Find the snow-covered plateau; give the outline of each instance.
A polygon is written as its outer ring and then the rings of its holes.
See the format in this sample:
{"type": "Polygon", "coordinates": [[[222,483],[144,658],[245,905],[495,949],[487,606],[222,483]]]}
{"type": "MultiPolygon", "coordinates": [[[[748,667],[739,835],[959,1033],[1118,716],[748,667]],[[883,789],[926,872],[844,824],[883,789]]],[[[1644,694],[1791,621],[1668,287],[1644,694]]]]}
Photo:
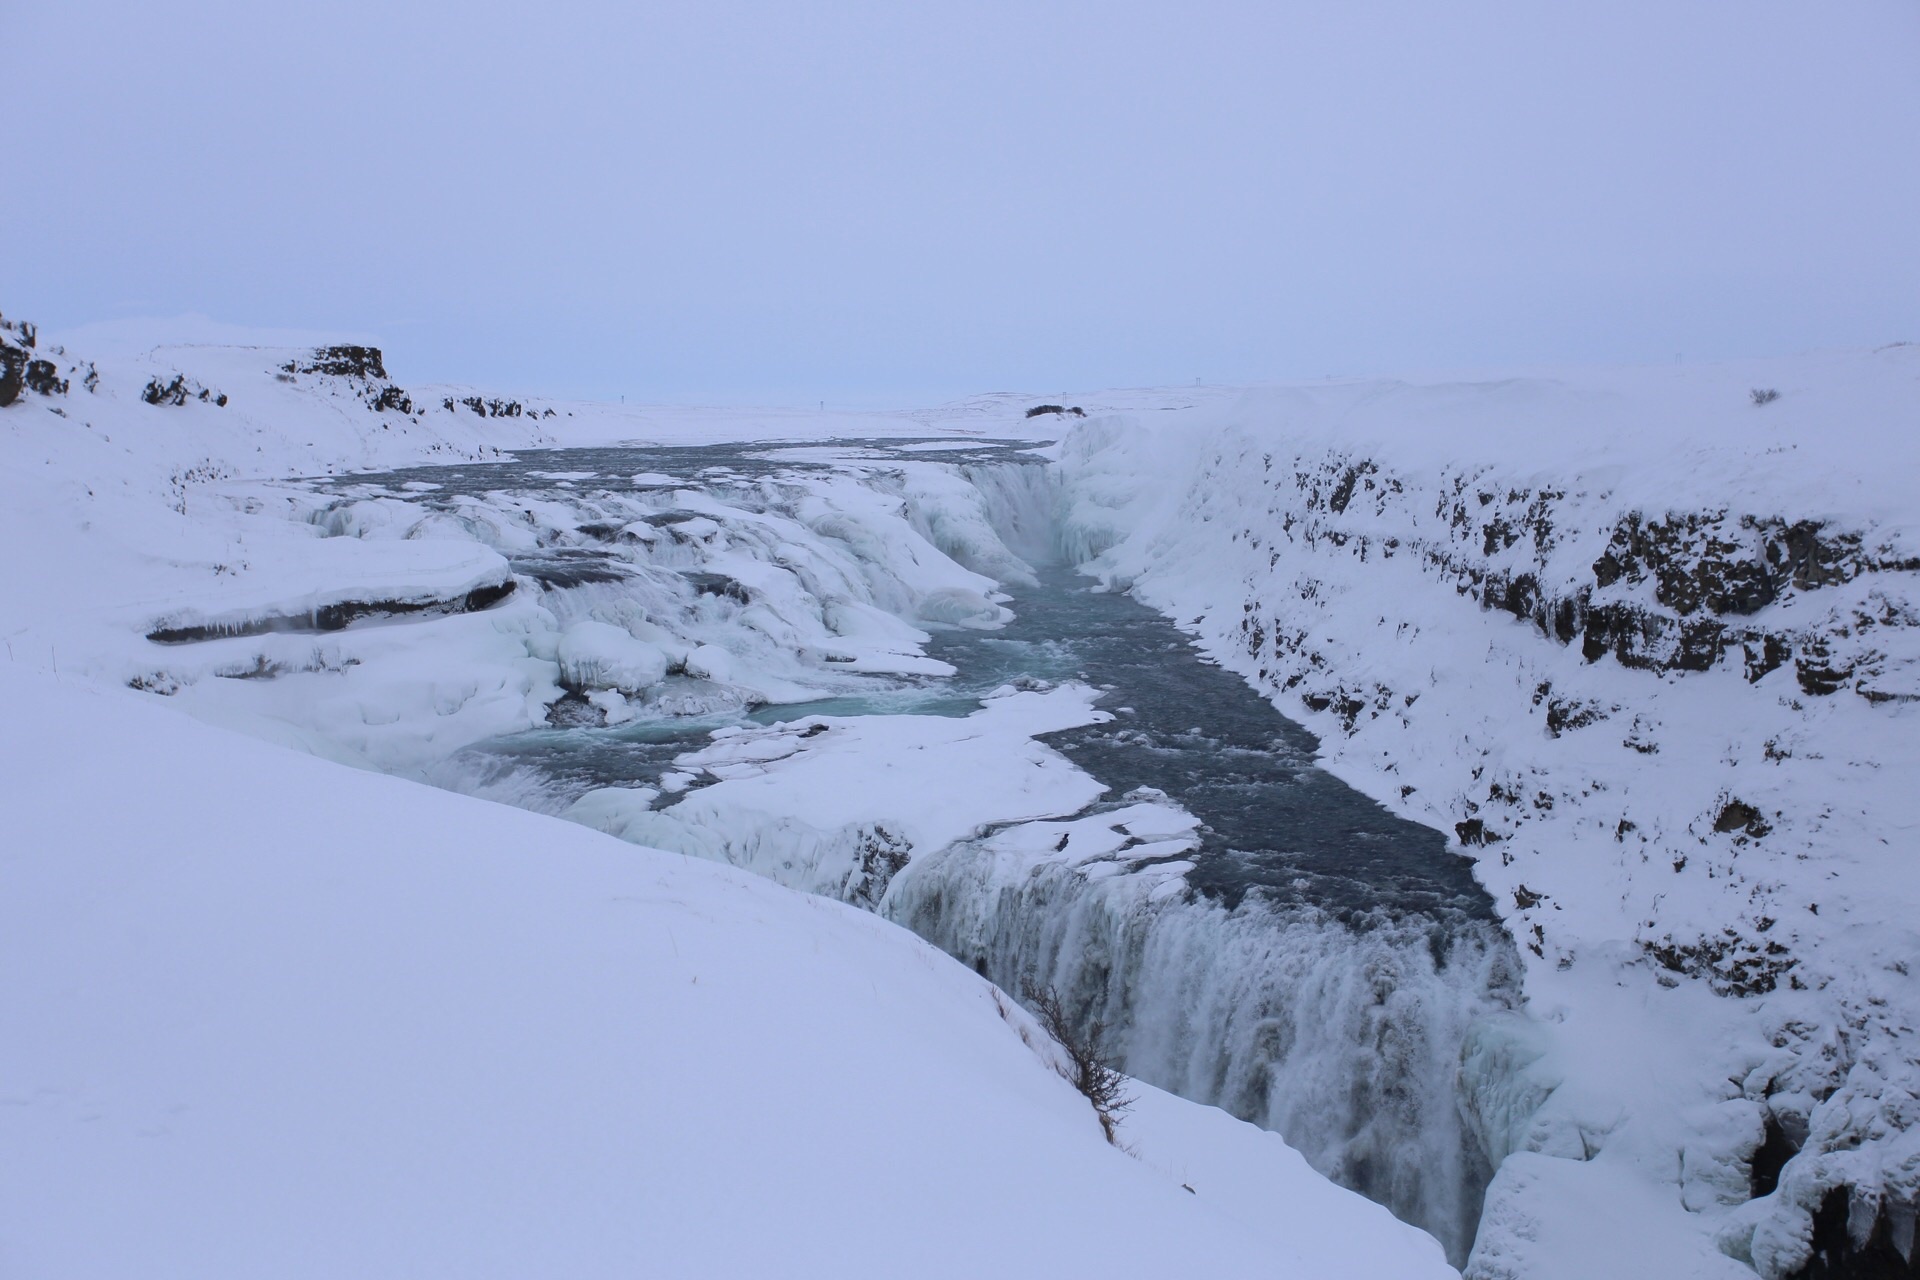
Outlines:
{"type": "Polygon", "coordinates": [[[1449,1274],[1443,1252],[1472,1277],[1913,1275],[1920,1157],[1915,707],[1920,701],[1920,348],[1722,366],[1098,394],[1057,415],[1005,394],[909,414],[625,408],[398,386],[372,347],[137,346],[112,354],[0,321],[1,524],[20,554],[0,613],[9,706],[0,1016],[0,1260],[22,1275],[415,1273],[896,1274],[1449,1274]],[[1059,1073],[1060,1051],[1016,1003],[1046,991],[1137,1080],[1114,1147],[1059,1073]]]}

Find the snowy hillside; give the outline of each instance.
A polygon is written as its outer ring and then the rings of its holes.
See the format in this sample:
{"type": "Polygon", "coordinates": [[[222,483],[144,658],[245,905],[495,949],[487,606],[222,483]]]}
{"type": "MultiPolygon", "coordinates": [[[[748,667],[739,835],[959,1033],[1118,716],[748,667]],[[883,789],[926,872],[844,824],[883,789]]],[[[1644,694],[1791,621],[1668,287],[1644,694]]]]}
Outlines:
{"type": "Polygon", "coordinates": [[[721,867],[623,845],[579,828],[257,746],[130,698],[7,673],[9,839],[0,896],[0,1089],[0,1242],[10,1276],[466,1275],[1050,1275],[1081,1268],[1146,1277],[1196,1265],[1230,1275],[1449,1275],[1435,1244],[1314,1174],[1274,1136],[1142,1086],[1125,1130],[1137,1159],[1106,1144],[1089,1108],[1021,1037],[1045,1038],[980,980],[892,925],[721,867]]]}

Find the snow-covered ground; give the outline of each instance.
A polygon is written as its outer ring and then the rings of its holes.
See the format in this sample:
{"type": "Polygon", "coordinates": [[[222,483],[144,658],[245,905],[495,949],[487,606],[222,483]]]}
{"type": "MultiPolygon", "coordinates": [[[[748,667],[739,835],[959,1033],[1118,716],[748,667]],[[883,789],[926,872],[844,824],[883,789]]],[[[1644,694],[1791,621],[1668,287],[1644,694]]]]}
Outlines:
{"type": "MultiPolygon", "coordinates": [[[[1165,612],[1205,650],[1323,735],[1323,760],[1398,812],[1451,831],[1522,948],[1531,1020],[1405,976],[1401,999],[1419,1001],[1447,1061],[1411,1060],[1459,1113],[1452,1128],[1499,1163],[1469,1271],[1480,1277],[1795,1273],[1814,1247],[1910,1252],[1919,1151],[1914,838],[1920,356],[1914,348],[1712,368],[1336,384],[1244,393],[1195,388],[1081,398],[1086,415],[1028,420],[1011,394],[909,415],[669,410],[535,403],[466,389],[400,390],[364,352],[177,347],[89,364],[51,357],[69,385],[0,409],[0,523],[21,557],[0,622],[27,709],[8,742],[35,828],[107,860],[22,863],[65,908],[32,906],[35,948],[65,912],[133,934],[139,833],[179,809],[174,830],[228,831],[215,883],[285,876],[270,933],[288,967],[360,961],[363,936],[450,1001],[518,1002],[445,1014],[452,1047],[526,1021],[552,1031],[553,1071],[618,1052],[584,1016],[560,1025],[548,1005],[667,1000],[662,957],[553,896],[601,893],[602,876],[668,879],[640,929],[707,929],[743,989],[762,961],[776,971],[791,1097],[819,1094],[818,1110],[774,1108],[672,1075],[751,1051],[752,1031],[647,1068],[660,1091],[825,1133],[920,1025],[846,1010],[871,962],[891,992],[915,967],[948,994],[895,990],[943,1028],[928,1044],[964,1034],[990,988],[889,925],[574,827],[273,752],[134,704],[128,685],[199,718],[334,760],[471,789],[879,910],[957,953],[1104,945],[1149,913],[1163,1021],[1256,1007],[1250,980],[1330,994],[1305,1007],[1334,1026],[1379,953],[1357,944],[1279,953],[1211,907],[1179,913],[1193,818],[1149,794],[1085,818],[1100,786],[1033,735],[1105,715],[1078,686],[1001,690],[970,716],[826,716],[711,742],[658,787],[558,792],[459,774],[458,752],[546,722],[556,704],[596,724],[905,690],[943,670],[926,628],[1004,621],[1000,588],[1056,538],[1088,571],[1165,612]],[[285,483],[293,478],[632,440],[659,444],[946,437],[861,459],[858,446],[787,454],[830,465],[687,482],[568,464],[538,501],[521,493],[285,483]],[[950,903],[1073,897],[1069,926],[1021,942],[950,903]],[[301,915],[302,876],[397,899],[388,914],[301,915]],[[85,811],[34,777],[137,795],[143,762],[169,798],[85,811]],[[1038,466],[964,466],[982,438],[1061,439],[1038,466]],[[858,1070],[828,1057],[793,1009],[878,1047],[858,1070]],[[830,974],[793,961],[815,934],[858,952],[830,974]],[[736,910],[781,920],[761,951],[732,931],[736,910]],[[543,928],[582,940],[577,964],[537,945],[543,928]],[[503,959],[470,923],[506,914],[503,959]]],[[[1282,1161],[1228,1177],[1256,1220],[1311,1253],[1307,1274],[1418,1274],[1356,1251],[1356,1236],[1400,1248],[1403,1230],[1310,1173],[1279,1143],[1221,1115],[1145,1092],[1124,1132],[1145,1163],[1205,1131],[1282,1161]]],[[[958,1194],[907,1195],[921,1168],[954,1170],[935,1137],[869,1157],[915,1173],[862,1182],[868,1156],[791,1176],[820,1199],[780,1207],[893,1229],[928,1215],[922,1243],[968,1216],[1004,1211],[958,1194]]],[[[260,1048],[248,1011],[258,986],[203,984],[147,953],[116,969],[152,986],[57,1042],[98,1059],[109,1025],[134,1003],[183,1013],[153,1034],[188,1055],[200,1020],[260,1048]]],[[[309,986],[350,1047],[393,1054],[391,1091],[363,1064],[352,1104],[386,1116],[462,1057],[428,1057],[393,1010],[309,986]]],[[[1010,1227],[1001,1268],[1107,1270],[1076,1233],[1123,1198],[1093,1175],[1051,1214],[1055,1235],[1010,1227]]],[[[1351,1045],[1268,1114],[1309,1131],[1343,1073],[1364,1071],[1368,1037],[1394,1025],[1352,1015],[1351,1045]]],[[[1198,1097],[1239,1051],[1194,1032],[1134,1046],[1198,1097]]],[[[671,990],[689,1029],[767,1018],[705,991],[671,990]]],[[[474,1132],[443,1114],[406,1158],[461,1163],[474,1132]]],[[[208,892],[170,918],[189,936],[253,903],[208,892]]],[[[604,1167],[605,1133],[513,1159],[604,1167]]],[[[689,1239],[704,1228],[748,1248],[696,1189],[677,1202],[689,1239]]],[[[966,1073],[978,1108],[1054,1085],[966,1073]]],[[[1117,1239],[1183,1239],[1178,1205],[1117,1239]]],[[[71,987],[29,985],[50,1036],[71,987]]],[[[652,1125],[606,1076],[595,1103],[652,1125]]],[[[1113,1267],[1144,1273],[1170,1254],[1115,1249],[1113,1267]]],[[[276,1158],[261,1147],[199,1157],[235,1167],[276,1158]]],[[[93,1152],[120,1178],[139,1144],[93,1152]]],[[[136,1060],[111,1085],[141,1095],[148,1077],[136,1060]]]]}

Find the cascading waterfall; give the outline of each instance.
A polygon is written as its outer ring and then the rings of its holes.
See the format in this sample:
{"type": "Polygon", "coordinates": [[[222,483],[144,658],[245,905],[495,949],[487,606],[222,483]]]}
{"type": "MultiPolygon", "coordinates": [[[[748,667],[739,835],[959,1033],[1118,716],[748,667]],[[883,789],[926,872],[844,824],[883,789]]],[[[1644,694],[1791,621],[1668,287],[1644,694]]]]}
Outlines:
{"type": "Polygon", "coordinates": [[[1509,940],[1492,924],[1408,917],[1355,929],[1309,907],[1272,907],[1251,896],[1232,910],[1199,896],[1152,897],[1123,876],[1097,880],[1059,864],[1009,872],[968,842],[915,860],[895,878],[880,910],[1012,992],[1052,985],[1084,1029],[1097,1021],[1127,1074],[1279,1132],[1320,1171],[1436,1234],[1458,1264],[1470,1247],[1492,1161],[1464,1114],[1460,1093],[1462,1048],[1476,1022],[1507,1012],[1517,1003],[1517,967],[1509,940]]]}

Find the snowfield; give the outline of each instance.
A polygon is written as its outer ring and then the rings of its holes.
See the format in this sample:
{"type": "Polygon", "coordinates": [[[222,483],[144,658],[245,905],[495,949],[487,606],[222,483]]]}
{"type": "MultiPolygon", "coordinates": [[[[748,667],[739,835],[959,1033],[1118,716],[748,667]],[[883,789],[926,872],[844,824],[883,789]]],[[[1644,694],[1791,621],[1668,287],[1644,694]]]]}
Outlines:
{"type": "Polygon", "coordinates": [[[1039,397],[993,396],[912,415],[625,409],[399,387],[370,348],[171,347],[87,360],[10,327],[0,337],[47,364],[0,412],[0,529],[25,552],[5,600],[8,797],[0,1014],[0,1260],[22,1275],[631,1272],[662,1274],[1451,1274],[1435,1241],[1324,1179],[1275,1135],[1141,1084],[1114,1151],[1023,1012],[893,919],[994,975],[1093,968],[1135,1068],[1196,1098],[1263,1092],[1254,1113],[1327,1170],[1359,1162],[1415,1186],[1397,1208],[1443,1233],[1480,1195],[1441,1155],[1493,1171],[1478,1229],[1449,1242],[1477,1280],[1843,1274],[1910,1266],[1920,1185],[1920,795],[1919,347],[1735,365],[1080,396],[1086,418],[1023,418],[1039,397]],[[1468,853],[1508,932],[1441,965],[1424,936],[1301,921],[1282,946],[1267,922],[1192,894],[1197,819],[1157,792],[1116,796],[1036,736],[1112,718],[1083,683],[1009,684],[963,715],[916,710],[950,665],[928,651],[934,630],[1004,628],[1010,590],[1054,552],[1178,622],[1205,653],[1320,735],[1325,767],[1468,853]],[[642,725],[690,716],[733,720],[651,786],[591,788],[473,766],[472,748],[551,724],[642,725]],[[623,469],[616,444],[757,443],[726,473],[623,469]],[[512,450],[559,446],[537,497],[488,478],[512,450]],[[747,725],[745,712],[828,699],[866,710],[747,725]],[[1274,1057],[1275,1025],[1317,1029],[1309,1060],[1274,1057]],[[342,475],[433,462],[466,464],[429,482],[342,475]]]}

